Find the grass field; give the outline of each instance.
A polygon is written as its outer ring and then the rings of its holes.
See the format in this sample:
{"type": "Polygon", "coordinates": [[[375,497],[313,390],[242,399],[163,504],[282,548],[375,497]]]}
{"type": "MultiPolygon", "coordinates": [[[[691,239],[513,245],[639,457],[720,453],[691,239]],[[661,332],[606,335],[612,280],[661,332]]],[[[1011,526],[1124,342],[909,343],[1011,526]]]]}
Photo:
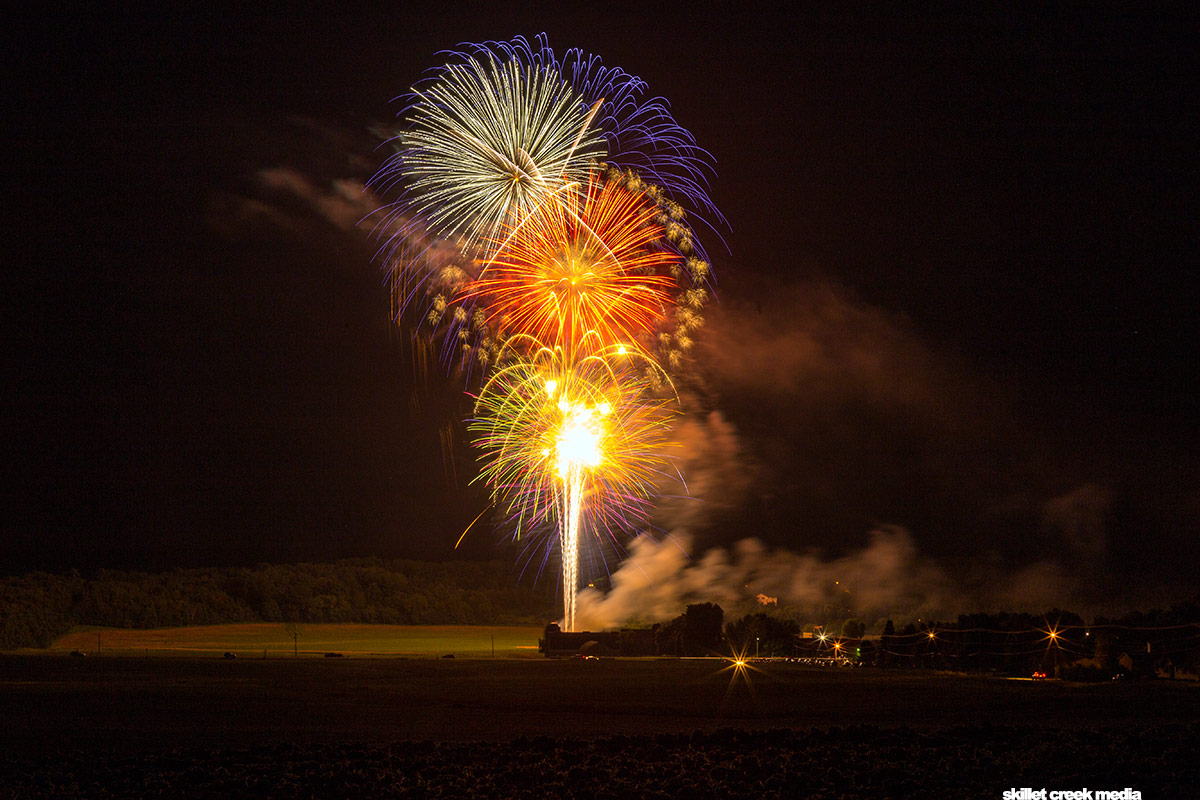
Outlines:
{"type": "Polygon", "coordinates": [[[57,640],[45,651],[25,651],[61,654],[77,650],[93,655],[97,653],[118,656],[235,654],[240,658],[293,656],[321,656],[328,652],[338,652],[348,656],[381,656],[436,657],[448,654],[463,657],[523,658],[538,657],[537,643],[542,631],[535,627],[468,626],[408,626],[345,624],[299,625],[295,643],[288,627],[278,623],[252,623],[141,630],[88,627],[76,628],[57,640]]]}

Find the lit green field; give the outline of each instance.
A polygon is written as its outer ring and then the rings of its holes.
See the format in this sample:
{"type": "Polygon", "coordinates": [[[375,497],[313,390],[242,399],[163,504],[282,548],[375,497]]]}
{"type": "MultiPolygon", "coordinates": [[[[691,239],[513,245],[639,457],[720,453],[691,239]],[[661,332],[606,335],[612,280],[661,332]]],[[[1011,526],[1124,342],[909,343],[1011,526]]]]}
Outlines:
{"type": "Polygon", "coordinates": [[[338,652],[348,656],[395,656],[434,657],[450,654],[460,657],[491,657],[494,651],[496,658],[526,658],[538,656],[537,643],[542,631],[535,627],[447,626],[405,626],[350,624],[318,624],[297,626],[299,634],[294,644],[290,630],[282,623],[253,623],[140,630],[111,628],[79,627],[53,642],[47,652],[62,653],[79,650],[88,654],[117,655],[202,655],[232,652],[241,657],[292,655],[294,646],[300,656],[321,656],[328,652],[338,652]]]}

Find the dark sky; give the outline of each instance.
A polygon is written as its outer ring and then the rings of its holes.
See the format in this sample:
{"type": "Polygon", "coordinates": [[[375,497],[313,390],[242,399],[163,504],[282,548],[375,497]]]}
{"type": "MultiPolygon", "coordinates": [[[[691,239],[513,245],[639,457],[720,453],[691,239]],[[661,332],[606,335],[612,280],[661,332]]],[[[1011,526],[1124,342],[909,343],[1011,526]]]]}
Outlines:
{"type": "MultiPolygon", "coordinates": [[[[1161,8],[1066,6],[1030,14],[982,3],[920,14],[808,13],[789,3],[752,11],[733,4],[595,4],[574,13],[402,3],[357,16],[281,16],[65,14],[9,26],[4,168],[10,202],[5,298],[5,499],[0,570],[255,563],[363,555],[449,557],[454,539],[486,503],[454,419],[459,387],[414,367],[408,336],[393,326],[372,240],[352,224],[364,181],[384,156],[367,130],[398,110],[391,102],[457,43],[547,32],[556,50],[577,46],[644,78],[718,161],[712,196],[728,218],[727,252],[710,236],[719,293],[695,367],[701,385],[682,435],[700,499],[682,511],[666,503],[659,524],[688,526],[698,549],[756,535],[771,545],[836,555],[862,545],[874,525],[901,525],[929,557],[1006,569],[1051,558],[1084,581],[1195,586],[1200,510],[1196,325],[1196,19],[1161,8]],[[444,459],[443,430],[459,442],[444,459]]],[[[494,554],[496,541],[485,530],[467,539],[467,557],[494,554]]]]}

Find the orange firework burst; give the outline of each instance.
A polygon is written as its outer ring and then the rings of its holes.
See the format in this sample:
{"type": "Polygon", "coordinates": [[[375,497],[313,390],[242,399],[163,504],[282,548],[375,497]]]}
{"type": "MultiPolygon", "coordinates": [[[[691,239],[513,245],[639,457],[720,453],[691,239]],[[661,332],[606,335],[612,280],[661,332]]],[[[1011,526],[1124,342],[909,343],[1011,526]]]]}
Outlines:
{"type": "Polygon", "coordinates": [[[616,182],[602,183],[594,172],[585,187],[572,184],[548,196],[534,212],[508,223],[503,237],[491,243],[491,256],[484,262],[480,276],[459,298],[485,304],[489,322],[500,322],[506,333],[530,335],[540,341],[570,348],[593,331],[605,342],[627,342],[643,349],[642,340],[660,324],[672,303],[673,280],[665,273],[679,261],[679,256],[658,246],[663,231],[654,221],[658,209],[641,194],[630,191],[616,182]]]}

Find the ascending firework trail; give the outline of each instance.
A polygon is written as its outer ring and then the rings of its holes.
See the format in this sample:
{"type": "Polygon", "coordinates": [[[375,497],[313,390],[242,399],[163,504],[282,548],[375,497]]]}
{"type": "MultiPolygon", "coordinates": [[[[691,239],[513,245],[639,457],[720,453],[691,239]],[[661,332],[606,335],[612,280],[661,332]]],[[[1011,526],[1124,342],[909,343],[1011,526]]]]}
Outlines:
{"type": "Polygon", "coordinates": [[[387,220],[385,254],[402,315],[408,312],[480,381],[469,429],[481,453],[481,475],[517,538],[544,544],[542,563],[557,549],[561,563],[565,630],[574,629],[582,547],[594,542],[598,553],[644,523],[667,459],[671,371],[683,367],[707,294],[708,268],[684,207],[723,223],[703,188],[711,159],[674,120],[662,99],[642,100],[643,81],[572,49],[559,59],[542,36],[532,45],[524,39],[465,46],[407,95],[395,151],[372,182],[377,189],[399,191],[387,220]]]}

